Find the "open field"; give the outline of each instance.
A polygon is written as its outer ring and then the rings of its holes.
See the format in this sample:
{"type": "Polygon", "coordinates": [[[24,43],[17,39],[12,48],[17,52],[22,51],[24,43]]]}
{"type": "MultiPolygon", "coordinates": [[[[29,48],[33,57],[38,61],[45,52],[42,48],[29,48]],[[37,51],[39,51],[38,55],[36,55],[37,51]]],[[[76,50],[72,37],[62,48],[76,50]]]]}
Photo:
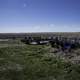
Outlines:
{"type": "Polygon", "coordinates": [[[22,41],[18,40],[6,39],[0,39],[0,48],[5,47],[18,46],[23,46],[26,45],[20,42],[22,41]]]}
{"type": "Polygon", "coordinates": [[[46,45],[29,45],[25,44],[20,41],[20,37],[19,36],[16,40],[15,38],[13,39],[8,38],[4,39],[0,39],[0,80],[80,80],[80,61],[79,63],[80,59],[80,48],[78,48],[74,50],[71,51],[73,52],[66,52],[68,53],[60,51],[57,49],[53,47],[52,48],[50,44],[46,45]]]}
{"type": "Polygon", "coordinates": [[[50,51],[51,46],[43,45],[27,45],[25,46],[12,46],[4,47],[0,48],[0,80],[80,80],[80,64],[74,64],[69,61],[64,61],[66,60],[59,58],[61,57],[52,56],[50,51]]]}

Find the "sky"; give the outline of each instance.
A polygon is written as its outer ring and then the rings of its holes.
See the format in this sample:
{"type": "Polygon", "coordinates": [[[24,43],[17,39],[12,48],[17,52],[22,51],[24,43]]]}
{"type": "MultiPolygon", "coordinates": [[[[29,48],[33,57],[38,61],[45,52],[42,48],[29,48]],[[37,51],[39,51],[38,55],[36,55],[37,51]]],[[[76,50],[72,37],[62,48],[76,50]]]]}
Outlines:
{"type": "Polygon", "coordinates": [[[80,0],[0,0],[0,33],[16,33],[14,32],[18,33],[23,32],[21,33],[28,32],[80,32],[80,0]]]}

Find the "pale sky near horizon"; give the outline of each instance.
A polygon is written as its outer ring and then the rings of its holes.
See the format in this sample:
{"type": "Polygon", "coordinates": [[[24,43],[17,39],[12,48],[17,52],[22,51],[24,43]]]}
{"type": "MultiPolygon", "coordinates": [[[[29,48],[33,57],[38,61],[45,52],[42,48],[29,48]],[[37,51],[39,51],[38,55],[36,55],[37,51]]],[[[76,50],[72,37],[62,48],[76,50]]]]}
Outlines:
{"type": "Polygon", "coordinates": [[[7,33],[11,32],[9,33],[26,32],[80,32],[80,0],[0,0],[0,33],[7,33]]]}

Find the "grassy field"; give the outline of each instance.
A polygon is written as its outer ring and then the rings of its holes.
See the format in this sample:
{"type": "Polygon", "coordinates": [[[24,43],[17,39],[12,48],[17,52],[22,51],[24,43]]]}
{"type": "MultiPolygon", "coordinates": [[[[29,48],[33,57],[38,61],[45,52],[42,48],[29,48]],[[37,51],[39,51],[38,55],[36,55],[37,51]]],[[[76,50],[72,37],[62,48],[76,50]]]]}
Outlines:
{"type": "MultiPolygon", "coordinates": [[[[59,57],[51,56],[50,51],[51,46],[50,48],[50,46],[42,45],[25,45],[21,43],[18,43],[12,42],[15,44],[11,44],[9,40],[8,46],[2,47],[0,47],[0,80],[80,80],[80,64],[74,64],[68,61],[67,62],[59,57]],[[12,45],[16,44],[15,46],[14,46],[12,45]],[[22,46],[18,46],[21,45],[24,45],[22,46]],[[17,47],[16,45],[18,44],[18,45],[17,47]]],[[[0,45],[4,45],[2,44],[0,44],[0,45]]]]}
{"type": "Polygon", "coordinates": [[[5,47],[18,46],[24,46],[26,44],[21,43],[21,41],[17,39],[16,40],[8,39],[0,39],[0,48],[5,47]]]}

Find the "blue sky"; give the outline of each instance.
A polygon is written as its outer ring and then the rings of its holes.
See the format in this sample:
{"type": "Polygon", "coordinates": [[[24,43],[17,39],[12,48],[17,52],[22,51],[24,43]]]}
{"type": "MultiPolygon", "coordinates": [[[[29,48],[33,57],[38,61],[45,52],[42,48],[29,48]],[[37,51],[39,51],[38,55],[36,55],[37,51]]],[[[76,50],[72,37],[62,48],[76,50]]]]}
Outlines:
{"type": "Polygon", "coordinates": [[[80,0],[0,0],[0,33],[9,32],[7,33],[12,32],[12,33],[15,32],[80,32],[80,0]]]}

